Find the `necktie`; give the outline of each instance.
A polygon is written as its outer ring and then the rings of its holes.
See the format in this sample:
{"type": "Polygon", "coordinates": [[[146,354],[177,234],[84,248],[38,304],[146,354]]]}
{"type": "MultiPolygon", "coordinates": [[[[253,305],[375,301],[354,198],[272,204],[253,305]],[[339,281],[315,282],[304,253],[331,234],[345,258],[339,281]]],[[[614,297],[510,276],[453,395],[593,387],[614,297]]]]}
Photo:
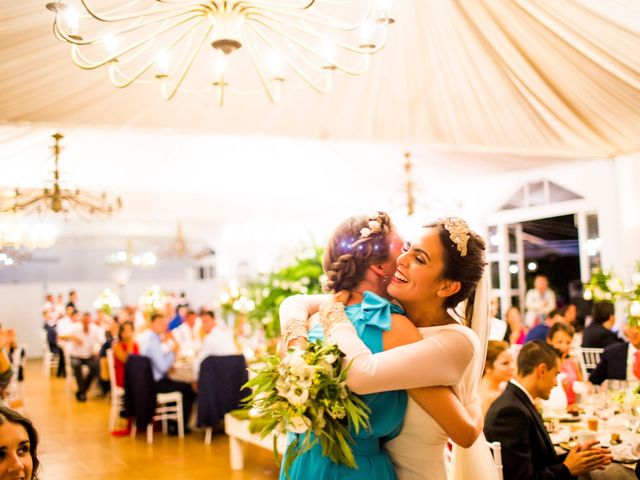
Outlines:
{"type": "Polygon", "coordinates": [[[636,378],[636,379],[640,379],[640,350],[634,353],[634,355],[633,372],[636,378]]]}

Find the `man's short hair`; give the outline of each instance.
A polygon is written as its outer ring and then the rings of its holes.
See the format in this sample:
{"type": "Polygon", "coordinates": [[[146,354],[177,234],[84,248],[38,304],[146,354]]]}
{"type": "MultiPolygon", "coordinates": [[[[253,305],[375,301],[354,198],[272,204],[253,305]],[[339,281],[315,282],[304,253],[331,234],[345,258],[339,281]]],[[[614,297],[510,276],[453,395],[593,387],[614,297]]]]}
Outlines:
{"type": "Polygon", "coordinates": [[[559,358],[558,352],[552,347],[543,341],[535,340],[524,344],[518,355],[517,359],[518,375],[522,377],[526,376],[533,372],[542,362],[550,369],[556,366],[556,363],[559,358]]]}
{"type": "MultiPolygon", "coordinates": [[[[195,315],[196,315],[196,312],[192,309],[188,309],[186,313],[186,316],[195,315]]],[[[185,308],[188,306],[184,305],[185,308]]]]}
{"type": "Polygon", "coordinates": [[[214,319],[215,319],[215,315],[213,311],[209,310],[205,310],[201,311],[201,316],[203,315],[207,315],[214,319]]]}
{"type": "Polygon", "coordinates": [[[164,314],[160,313],[161,312],[156,312],[151,315],[151,322],[153,322],[159,318],[164,317],[164,314]]]}
{"type": "Polygon", "coordinates": [[[602,324],[606,322],[615,312],[615,308],[613,303],[607,302],[598,302],[593,304],[592,311],[592,319],[594,323],[598,324],[602,324]]]}

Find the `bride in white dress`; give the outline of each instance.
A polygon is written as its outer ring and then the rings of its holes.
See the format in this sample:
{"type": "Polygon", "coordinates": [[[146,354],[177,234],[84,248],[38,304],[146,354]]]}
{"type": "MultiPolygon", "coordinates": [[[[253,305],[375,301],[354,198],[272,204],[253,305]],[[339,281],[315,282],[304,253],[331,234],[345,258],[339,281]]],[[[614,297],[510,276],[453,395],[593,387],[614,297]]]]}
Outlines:
{"type": "MultiPolygon", "coordinates": [[[[464,222],[458,219],[446,219],[427,228],[416,242],[398,258],[398,269],[388,290],[401,304],[409,317],[420,330],[424,340],[373,355],[364,344],[338,304],[325,309],[322,316],[326,335],[335,340],[352,364],[349,373],[348,384],[353,391],[362,394],[437,385],[450,385],[464,405],[477,399],[477,385],[482,371],[488,331],[489,306],[484,281],[475,296],[472,330],[450,315],[448,310],[467,298],[475,288],[484,268],[483,244],[482,240],[470,231],[464,222]]],[[[440,426],[410,398],[403,429],[399,436],[385,445],[394,463],[399,480],[432,480],[481,478],[489,480],[498,477],[485,439],[482,434],[469,450],[455,447],[448,475],[444,455],[448,437],[440,426]]],[[[281,321],[286,322],[288,305],[281,313],[281,321]]]]}

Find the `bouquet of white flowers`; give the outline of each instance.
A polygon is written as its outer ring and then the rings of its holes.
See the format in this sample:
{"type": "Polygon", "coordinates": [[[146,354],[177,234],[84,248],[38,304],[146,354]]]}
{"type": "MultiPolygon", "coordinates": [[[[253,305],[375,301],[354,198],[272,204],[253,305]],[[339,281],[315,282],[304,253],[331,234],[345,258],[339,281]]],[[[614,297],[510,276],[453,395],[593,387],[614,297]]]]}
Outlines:
{"type": "Polygon", "coordinates": [[[262,438],[274,431],[274,455],[277,435],[288,431],[299,434],[288,449],[284,467],[286,472],[297,457],[319,443],[325,456],[337,463],[356,468],[355,460],[351,447],[353,440],[350,430],[356,433],[362,428],[369,429],[369,407],[346,387],[347,368],[343,368],[341,359],[344,355],[335,344],[317,340],[309,343],[305,349],[290,349],[283,360],[275,356],[264,357],[262,366],[254,370],[255,376],[245,385],[253,389],[253,393],[245,400],[255,430],[260,432],[262,438]]]}

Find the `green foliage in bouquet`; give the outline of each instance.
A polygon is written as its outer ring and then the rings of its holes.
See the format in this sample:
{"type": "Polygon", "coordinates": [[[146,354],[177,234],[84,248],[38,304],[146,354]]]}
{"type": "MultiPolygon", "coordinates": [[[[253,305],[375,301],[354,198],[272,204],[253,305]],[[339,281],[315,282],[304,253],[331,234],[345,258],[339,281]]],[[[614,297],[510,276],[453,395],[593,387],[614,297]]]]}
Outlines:
{"type": "Polygon", "coordinates": [[[261,328],[265,330],[265,338],[270,339],[280,337],[279,307],[284,299],[295,294],[313,294],[322,292],[321,278],[323,274],[322,261],[323,250],[318,247],[308,249],[297,256],[291,265],[270,274],[266,279],[254,282],[249,285],[249,295],[255,304],[255,308],[248,313],[248,318],[252,325],[253,329],[261,328]]]}
{"type": "Polygon", "coordinates": [[[369,429],[369,407],[346,387],[346,382],[348,367],[344,368],[341,359],[344,355],[335,344],[316,341],[309,343],[305,350],[291,349],[282,361],[277,355],[262,357],[263,366],[254,370],[255,376],[245,385],[253,389],[253,393],[245,400],[251,422],[251,429],[260,433],[262,438],[274,432],[274,453],[277,459],[276,436],[287,431],[299,434],[289,447],[285,456],[284,472],[287,472],[295,459],[319,443],[324,456],[329,457],[333,462],[353,468],[357,467],[351,446],[354,441],[350,431],[358,433],[361,428],[369,429]]]}

